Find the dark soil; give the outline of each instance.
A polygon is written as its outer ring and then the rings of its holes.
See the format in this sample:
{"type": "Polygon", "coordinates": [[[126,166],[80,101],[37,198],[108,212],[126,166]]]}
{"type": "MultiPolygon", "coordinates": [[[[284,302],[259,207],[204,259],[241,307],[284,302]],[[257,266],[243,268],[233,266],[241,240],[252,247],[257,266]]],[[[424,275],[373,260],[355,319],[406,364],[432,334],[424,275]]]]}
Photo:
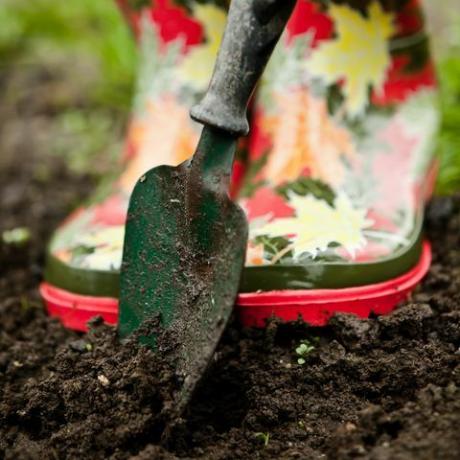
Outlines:
{"type": "Polygon", "coordinates": [[[235,321],[228,327],[215,355],[213,362],[183,420],[176,423],[170,434],[168,445],[159,445],[175,389],[175,376],[158,354],[132,344],[120,345],[112,328],[95,323],[90,334],[84,336],[64,329],[58,322],[45,316],[37,291],[43,268],[44,244],[52,229],[74,204],[90,192],[92,180],[70,174],[60,161],[43,154],[37,140],[48,129],[52,110],[44,101],[18,108],[18,119],[12,126],[11,115],[0,112],[2,142],[0,146],[0,230],[27,225],[34,233],[30,242],[20,247],[0,245],[0,459],[151,459],[194,458],[213,459],[288,458],[311,459],[460,459],[460,198],[437,199],[428,215],[427,229],[434,246],[434,262],[429,275],[413,299],[391,315],[362,321],[346,315],[335,317],[327,327],[318,330],[301,324],[279,325],[273,323],[265,330],[243,330],[235,321]],[[304,338],[316,345],[302,366],[298,364],[295,349],[304,338]],[[46,165],[46,174],[38,173],[46,165]]]}

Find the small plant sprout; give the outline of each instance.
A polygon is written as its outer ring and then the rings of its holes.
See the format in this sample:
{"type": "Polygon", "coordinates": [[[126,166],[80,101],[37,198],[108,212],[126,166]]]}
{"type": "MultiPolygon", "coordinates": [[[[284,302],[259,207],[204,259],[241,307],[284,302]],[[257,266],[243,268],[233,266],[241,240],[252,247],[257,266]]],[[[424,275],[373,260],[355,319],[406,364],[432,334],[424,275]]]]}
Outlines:
{"type": "Polygon", "coordinates": [[[22,295],[20,298],[21,309],[24,311],[27,311],[30,307],[30,303],[28,298],[26,295],[22,295]]]}
{"type": "Polygon", "coordinates": [[[2,239],[4,243],[8,245],[23,246],[29,241],[31,237],[31,233],[29,229],[25,227],[18,227],[11,230],[4,231],[2,234],[2,239]]]}
{"type": "Polygon", "coordinates": [[[262,440],[263,442],[264,447],[268,446],[270,438],[270,434],[269,433],[257,432],[254,436],[258,439],[262,440]]]}
{"type": "Polygon", "coordinates": [[[297,361],[299,365],[302,365],[306,363],[305,357],[315,349],[315,347],[312,343],[312,342],[307,339],[301,341],[299,345],[295,350],[296,354],[298,357],[297,361]]]}

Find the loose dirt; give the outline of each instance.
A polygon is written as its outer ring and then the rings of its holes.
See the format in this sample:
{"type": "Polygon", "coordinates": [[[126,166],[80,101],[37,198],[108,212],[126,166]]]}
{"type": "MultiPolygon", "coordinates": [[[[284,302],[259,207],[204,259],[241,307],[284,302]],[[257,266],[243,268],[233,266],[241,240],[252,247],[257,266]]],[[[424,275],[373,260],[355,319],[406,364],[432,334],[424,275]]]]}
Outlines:
{"type": "Polygon", "coordinates": [[[171,402],[177,389],[175,376],[168,364],[151,351],[131,343],[120,345],[113,328],[95,322],[88,336],[69,331],[44,313],[37,291],[42,274],[46,238],[71,207],[91,191],[92,179],[71,174],[59,160],[42,154],[36,140],[46,131],[49,106],[39,106],[21,113],[20,121],[9,120],[9,129],[17,133],[17,138],[6,137],[4,128],[0,145],[0,231],[24,225],[32,230],[32,239],[22,247],[0,244],[0,459],[163,459],[186,458],[215,459],[354,459],[459,459],[460,450],[460,198],[437,199],[428,212],[427,231],[434,248],[434,261],[429,275],[413,298],[390,316],[361,320],[345,315],[336,316],[326,328],[311,328],[303,324],[271,324],[264,330],[243,330],[235,320],[228,328],[186,414],[171,429],[168,444],[160,443],[171,402]],[[302,340],[309,340],[315,347],[300,366],[295,351],[302,340]]]}

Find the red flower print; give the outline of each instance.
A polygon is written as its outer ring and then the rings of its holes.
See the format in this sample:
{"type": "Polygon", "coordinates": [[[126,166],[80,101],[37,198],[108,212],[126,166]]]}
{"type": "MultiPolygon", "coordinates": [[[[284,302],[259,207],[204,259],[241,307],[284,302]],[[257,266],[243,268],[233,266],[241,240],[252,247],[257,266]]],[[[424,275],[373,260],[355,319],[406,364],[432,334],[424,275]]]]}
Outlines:
{"type": "Polygon", "coordinates": [[[405,101],[410,95],[423,87],[434,88],[437,84],[436,80],[435,69],[433,64],[430,60],[422,70],[415,71],[405,71],[410,61],[410,57],[406,55],[401,55],[394,58],[385,83],[380,93],[373,93],[372,98],[372,102],[376,105],[384,106],[405,101]]]}
{"type": "Polygon", "coordinates": [[[103,202],[95,206],[91,223],[109,226],[124,225],[126,220],[126,201],[119,195],[117,194],[110,197],[103,202]]]}
{"type": "Polygon", "coordinates": [[[188,15],[185,9],[173,5],[170,0],[156,0],[150,12],[151,17],[157,26],[161,37],[165,44],[180,37],[184,39],[186,49],[191,46],[201,43],[203,40],[203,28],[201,24],[188,15]]]}
{"type": "MultiPolygon", "coordinates": [[[[152,0],[152,5],[148,8],[143,8],[148,11],[149,17],[156,25],[159,31],[163,43],[167,43],[180,37],[184,39],[184,52],[191,46],[201,43],[204,37],[203,27],[200,23],[187,14],[185,9],[174,5],[172,0],[152,0]]],[[[122,12],[125,16],[133,29],[137,36],[139,32],[139,23],[142,12],[131,9],[126,0],[116,0],[122,12]]]]}
{"type": "Polygon", "coordinates": [[[252,197],[243,201],[244,208],[246,209],[249,220],[264,216],[269,215],[273,218],[281,218],[293,216],[294,210],[285,202],[284,198],[274,192],[273,189],[266,187],[260,187],[252,197]]]}
{"type": "Polygon", "coordinates": [[[395,24],[397,29],[397,36],[405,36],[413,34],[418,32],[422,30],[424,26],[424,17],[421,9],[419,0],[410,0],[404,7],[396,16],[395,24]]]}
{"type": "Polygon", "coordinates": [[[312,46],[314,46],[320,41],[331,37],[333,29],[333,22],[327,15],[320,12],[318,6],[307,0],[299,0],[288,23],[287,28],[288,34],[290,38],[303,34],[309,31],[313,31],[313,41],[312,46]]]}

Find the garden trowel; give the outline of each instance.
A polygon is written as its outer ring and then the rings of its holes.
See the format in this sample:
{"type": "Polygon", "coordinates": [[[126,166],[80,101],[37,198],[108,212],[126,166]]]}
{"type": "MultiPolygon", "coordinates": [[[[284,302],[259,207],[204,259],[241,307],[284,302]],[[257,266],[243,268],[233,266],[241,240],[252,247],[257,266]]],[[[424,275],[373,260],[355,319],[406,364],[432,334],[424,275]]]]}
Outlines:
{"type": "Polygon", "coordinates": [[[208,91],[200,104],[192,108],[191,117],[204,125],[196,151],[191,160],[174,167],[162,166],[152,169],[138,180],[130,200],[126,229],[121,277],[119,332],[122,338],[136,332],[140,341],[155,348],[170,358],[182,388],[177,403],[178,412],[186,405],[198,380],[208,364],[232,311],[244,263],[248,229],[247,221],[241,208],[230,199],[228,194],[236,143],[239,137],[248,133],[249,129],[246,113],[248,102],[256,84],[282,32],[295,4],[295,0],[233,0],[229,9],[227,25],[208,91]]]}

